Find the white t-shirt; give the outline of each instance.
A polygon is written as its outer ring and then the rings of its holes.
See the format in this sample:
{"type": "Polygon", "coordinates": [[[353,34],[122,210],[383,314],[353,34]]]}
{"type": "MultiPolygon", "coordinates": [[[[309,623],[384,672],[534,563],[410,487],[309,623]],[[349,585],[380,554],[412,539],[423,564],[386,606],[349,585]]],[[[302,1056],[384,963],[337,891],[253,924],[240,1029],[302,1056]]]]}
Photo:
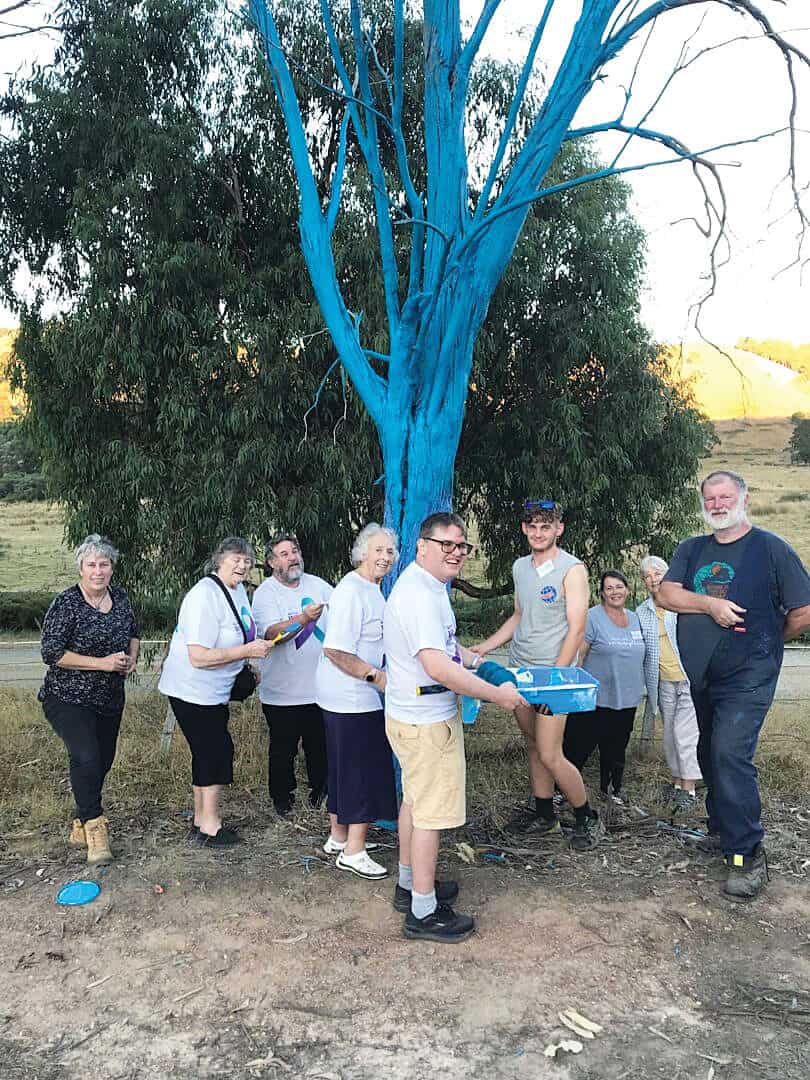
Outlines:
{"type": "MultiPolygon", "coordinates": [[[[381,669],[384,661],[383,636],[383,620],[385,609],[385,601],[379,586],[352,571],[339,582],[330,597],[327,628],[323,646],[352,654],[367,662],[370,667],[381,669]]],[[[324,709],[337,713],[357,713],[381,710],[383,706],[382,699],[375,686],[342,672],[322,653],[316,673],[316,701],[324,709]]]]}
{"type": "MultiPolygon", "coordinates": [[[[192,667],[187,646],[195,644],[210,648],[229,648],[243,644],[244,640],[233,613],[218,585],[208,578],[203,578],[192,587],[182,601],[175,630],[172,637],[168,654],[164,662],[158,688],[161,693],[193,704],[212,705],[227,703],[234,680],[244,664],[244,660],[237,660],[219,667],[204,669],[192,667]]],[[[230,592],[245,628],[248,641],[256,639],[256,627],[244,585],[240,584],[230,592]]]]}
{"type": "Polygon", "coordinates": [[[425,671],[417,655],[421,649],[444,650],[450,658],[460,663],[461,657],[456,635],[456,622],[445,585],[414,562],[409,565],[396,582],[387,602],[384,619],[384,645],[386,660],[386,710],[393,718],[407,723],[426,724],[449,720],[457,715],[457,695],[450,690],[433,694],[417,694],[417,688],[436,684],[425,671]]]}
{"type": "MultiPolygon", "coordinates": [[[[273,648],[261,664],[260,700],[264,704],[289,706],[315,703],[315,674],[321,656],[327,615],[324,611],[317,623],[306,623],[294,639],[273,648]]],[[[267,578],[257,589],[253,598],[253,613],[259,636],[264,636],[267,627],[301,614],[303,607],[311,603],[327,603],[333,590],[328,583],[314,575],[304,574],[295,587],[286,586],[273,577],[267,578]]]]}

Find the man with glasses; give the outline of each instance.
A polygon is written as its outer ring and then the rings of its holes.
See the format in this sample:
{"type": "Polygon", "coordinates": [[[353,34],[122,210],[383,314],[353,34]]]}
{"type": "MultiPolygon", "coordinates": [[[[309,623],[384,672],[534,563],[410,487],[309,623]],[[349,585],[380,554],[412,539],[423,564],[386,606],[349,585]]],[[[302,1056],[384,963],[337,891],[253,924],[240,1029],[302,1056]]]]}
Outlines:
{"type": "Polygon", "coordinates": [[[460,573],[471,550],[463,520],[452,513],[435,513],[421,524],[415,559],[400,576],[389,597],[384,618],[384,642],[386,658],[386,734],[401,766],[403,798],[399,818],[399,879],[394,898],[394,908],[407,913],[403,932],[409,938],[450,943],[462,941],[475,930],[472,917],[456,913],[449,904],[458,894],[458,884],[434,880],[441,830],[462,826],[466,819],[466,769],[462,726],[458,713],[457,693],[487,700],[511,711],[525,703],[512,682],[495,687],[464,668],[476,668],[481,658],[459,645],[447,585],[460,573]]]}
{"type": "Polygon", "coordinates": [[[745,480],[733,471],[721,470],[710,473],[701,484],[703,518],[711,533],[681,542],[656,596],[662,607],[678,614],[677,642],[695,706],[699,733],[697,757],[706,785],[709,834],[706,845],[723,852],[728,870],[723,896],[734,901],[747,901],[759,895],[768,878],[756,767],[753,761],[762,725],[772,702],[782,663],[784,644],[810,627],[810,578],[794,549],[778,536],[753,526],[748,519],[749,496],[745,480]]]}
{"type": "MultiPolygon", "coordinates": [[[[513,563],[514,611],[499,630],[472,650],[482,656],[511,642],[509,660],[511,666],[574,666],[584,640],[589,604],[589,588],[586,568],[581,561],[557,546],[564,529],[561,507],[553,500],[525,501],[520,525],[531,552],[513,563]]],[[[566,715],[551,715],[546,707],[523,704],[514,712],[525,741],[534,802],[507,823],[507,831],[530,836],[543,836],[561,831],[553,803],[555,782],[574,809],[575,825],[570,845],[576,850],[587,850],[595,845],[600,831],[598,815],[591,809],[581,774],[565,757],[562,750],[566,715]]]]}
{"type": "Polygon", "coordinates": [[[254,593],[252,610],[259,634],[270,640],[281,639],[261,664],[262,675],[259,694],[270,735],[268,758],[268,784],[270,797],[279,816],[288,816],[292,809],[296,784],[294,764],[300,742],[303,746],[312,806],[318,806],[326,794],[328,774],[324,720],[320,707],[315,703],[315,674],[321,656],[324,631],[319,624],[333,587],[319,577],[304,572],[304,563],[299,544],[293,533],[275,535],[267,544],[265,572],[269,575],[254,593]]]}

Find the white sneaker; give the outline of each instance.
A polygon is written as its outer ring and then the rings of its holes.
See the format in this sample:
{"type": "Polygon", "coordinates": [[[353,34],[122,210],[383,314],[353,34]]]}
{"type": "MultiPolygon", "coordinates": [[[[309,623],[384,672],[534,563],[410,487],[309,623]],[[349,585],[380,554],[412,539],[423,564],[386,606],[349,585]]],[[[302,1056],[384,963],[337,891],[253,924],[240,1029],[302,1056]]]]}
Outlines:
{"type": "MultiPolygon", "coordinates": [[[[323,846],[322,850],[327,854],[337,854],[341,852],[345,849],[345,842],[336,841],[330,834],[323,846]]],[[[377,850],[381,845],[372,842],[366,844],[366,851],[377,850]]]]}
{"type": "Polygon", "coordinates": [[[349,871],[365,879],[374,880],[388,876],[388,871],[385,867],[371,859],[365,849],[355,855],[347,855],[342,851],[337,855],[336,864],[338,869],[349,871]]]}

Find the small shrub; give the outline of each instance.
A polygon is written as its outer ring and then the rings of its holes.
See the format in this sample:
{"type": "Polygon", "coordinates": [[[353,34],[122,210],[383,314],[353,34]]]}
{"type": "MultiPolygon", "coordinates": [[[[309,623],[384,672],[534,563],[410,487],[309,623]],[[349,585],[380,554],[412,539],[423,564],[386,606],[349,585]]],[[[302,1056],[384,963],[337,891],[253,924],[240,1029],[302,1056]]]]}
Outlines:
{"type": "Polygon", "coordinates": [[[810,493],[806,492],[789,492],[780,496],[779,502],[800,502],[810,500],[810,493]]]}

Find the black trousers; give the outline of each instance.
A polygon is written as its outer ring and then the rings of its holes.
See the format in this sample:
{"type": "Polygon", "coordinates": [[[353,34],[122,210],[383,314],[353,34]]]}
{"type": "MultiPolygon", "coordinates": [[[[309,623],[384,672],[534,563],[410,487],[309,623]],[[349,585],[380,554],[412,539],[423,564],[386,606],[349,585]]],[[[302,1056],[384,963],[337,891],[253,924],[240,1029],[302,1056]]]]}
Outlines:
{"type": "Polygon", "coordinates": [[[615,793],[621,789],[625,769],[626,751],[632,733],[636,708],[616,709],[598,707],[591,711],[569,714],[567,719],[563,747],[564,756],[581,771],[595,748],[599,746],[600,758],[600,788],[606,793],[611,782],[615,793]]]}
{"type": "Polygon", "coordinates": [[[313,703],[293,706],[261,705],[269,728],[268,783],[270,797],[276,808],[287,809],[293,803],[296,786],[294,763],[298,752],[299,742],[303,744],[310,794],[310,801],[313,806],[319,805],[327,791],[328,773],[325,728],[322,711],[318,705],[313,703]]]}
{"type": "Polygon", "coordinates": [[[123,705],[117,708],[85,706],[64,702],[52,695],[47,695],[42,703],[45,716],[53,729],[66,745],[68,752],[71,786],[76,804],[76,815],[83,823],[103,815],[101,794],[104,781],[114,761],[123,709],[123,705]]]}

